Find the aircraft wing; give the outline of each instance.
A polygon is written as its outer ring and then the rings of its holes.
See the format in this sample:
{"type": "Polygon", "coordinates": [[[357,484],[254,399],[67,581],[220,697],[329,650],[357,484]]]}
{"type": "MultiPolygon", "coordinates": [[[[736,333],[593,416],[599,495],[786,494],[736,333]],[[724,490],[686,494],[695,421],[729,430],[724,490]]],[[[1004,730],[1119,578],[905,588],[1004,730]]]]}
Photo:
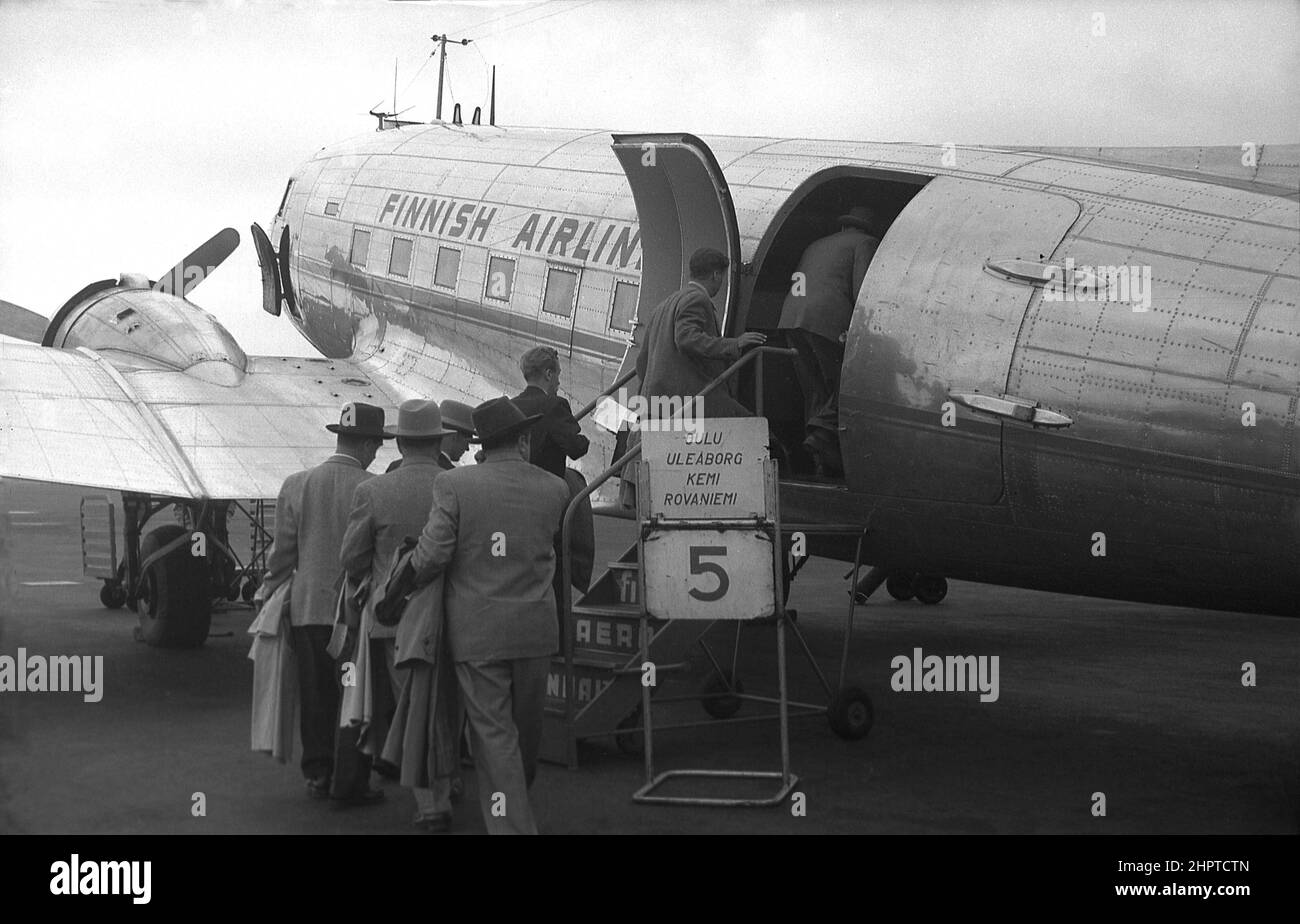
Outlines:
{"type": "Polygon", "coordinates": [[[0,337],[0,476],[183,498],[235,499],[275,497],[286,475],[320,462],[334,442],[324,425],[337,421],[340,407],[353,400],[380,405],[391,416],[401,396],[352,364],[336,360],[292,357],[248,357],[247,371],[235,385],[217,384],[175,369],[140,363],[122,355],[42,347],[0,337]]]}

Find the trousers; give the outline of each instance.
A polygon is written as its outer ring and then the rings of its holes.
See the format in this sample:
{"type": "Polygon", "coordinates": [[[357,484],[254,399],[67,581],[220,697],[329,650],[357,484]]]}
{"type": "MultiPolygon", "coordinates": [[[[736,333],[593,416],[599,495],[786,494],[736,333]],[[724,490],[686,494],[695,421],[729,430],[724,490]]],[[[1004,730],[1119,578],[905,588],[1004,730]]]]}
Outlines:
{"type": "Polygon", "coordinates": [[[339,706],[339,687],[335,662],[326,650],[332,630],[329,625],[292,626],[291,637],[298,668],[300,700],[300,729],[303,751],[301,762],[302,772],[307,779],[331,778],[334,767],[335,732],[339,706]]]}
{"type": "Polygon", "coordinates": [[[550,657],[540,657],[497,661],[457,662],[455,666],[468,723],[478,782],[478,795],[485,826],[489,834],[538,834],[528,794],[535,772],[541,742],[546,681],[550,657]]]}
{"type": "Polygon", "coordinates": [[[797,352],[795,369],[805,400],[806,431],[813,435],[817,430],[828,431],[831,439],[838,441],[838,403],[840,379],[845,349],[845,345],[802,329],[791,329],[786,331],[788,342],[797,352]]]}

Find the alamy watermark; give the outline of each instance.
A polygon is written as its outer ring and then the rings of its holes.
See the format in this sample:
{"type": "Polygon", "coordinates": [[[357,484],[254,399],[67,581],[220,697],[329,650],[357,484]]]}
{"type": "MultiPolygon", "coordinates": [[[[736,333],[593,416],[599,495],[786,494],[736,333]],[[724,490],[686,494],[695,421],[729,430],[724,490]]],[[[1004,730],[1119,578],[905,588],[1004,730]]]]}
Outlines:
{"type": "Polygon", "coordinates": [[[891,688],[896,692],[979,692],[981,702],[996,702],[999,697],[1000,656],[972,655],[925,655],[918,646],[910,655],[896,655],[890,663],[894,672],[891,678],[891,688]]]}
{"type": "Polygon", "coordinates": [[[602,401],[593,416],[601,425],[613,433],[625,427],[638,432],[687,432],[700,439],[705,431],[704,398],[697,395],[653,395],[629,394],[624,386],[616,394],[602,401]]]}
{"type": "Polygon", "coordinates": [[[103,656],[54,655],[47,656],[28,653],[26,648],[19,647],[16,656],[0,655],[0,693],[23,692],[80,692],[87,703],[98,703],[103,697],[103,656]]]}
{"type": "Polygon", "coordinates": [[[81,860],[78,854],[73,853],[68,861],[57,861],[51,865],[50,893],[56,895],[130,895],[134,904],[148,904],[151,899],[151,861],[109,861],[81,860]]]}
{"type": "Polygon", "coordinates": [[[1150,265],[1076,266],[1073,258],[1066,258],[1064,266],[1052,265],[1047,268],[1047,279],[1042,296],[1045,301],[1105,301],[1131,303],[1133,312],[1147,312],[1151,308],[1152,271],[1150,265]]]}

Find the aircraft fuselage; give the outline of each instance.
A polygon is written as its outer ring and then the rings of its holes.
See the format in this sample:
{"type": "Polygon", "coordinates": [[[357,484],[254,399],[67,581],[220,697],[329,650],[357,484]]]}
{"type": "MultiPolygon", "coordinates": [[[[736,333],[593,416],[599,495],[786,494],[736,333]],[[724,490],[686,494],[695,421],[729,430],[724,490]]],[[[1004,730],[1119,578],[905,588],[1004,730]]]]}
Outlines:
{"type": "MultiPolygon", "coordinates": [[[[799,252],[853,201],[871,200],[889,219],[848,330],[840,406],[846,477],[842,486],[792,479],[782,484],[783,517],[789,521],[855,523],[869,530],[864,560],[896,569],[1069,593],[1285,615],[1300,615],[1300,214],[1296,200],[1144,168],[1025,153],[909,145],[711,137],[734,212],[741,270],[727,295],[724,332],[774,328],[799,252]],[[1062,266],[1068,258],[1080,271],[1053,291],[1025,268],[1062,266]],[[1035,425],[1035,404],[1069,425],[1035,425]]],[[[690,239],[664,215],[641,213],[607,133],[429,125],[382,131],[322,149],[295,173],[276,218],[272,241],[288,226],[296,327],[326,356],[350,359],[418,394],[477,401],[522,390],[516,359],[532,345],[552,345],[564,362],[564,393],[579,407],[618,377],[638,305],[644,316],[680,279],[681,266],[663,257],[690,239]]],[[[774,427],[797,427],[791,375],[775,368],[765,378],[765,408],[774,427]]],[[[609,462],[614,438],[586,420],[594,450],[583,466],[589,475],[609,462]]],[[[817,550],[844,558],[853,548],[830,542],[817,550]]]]}

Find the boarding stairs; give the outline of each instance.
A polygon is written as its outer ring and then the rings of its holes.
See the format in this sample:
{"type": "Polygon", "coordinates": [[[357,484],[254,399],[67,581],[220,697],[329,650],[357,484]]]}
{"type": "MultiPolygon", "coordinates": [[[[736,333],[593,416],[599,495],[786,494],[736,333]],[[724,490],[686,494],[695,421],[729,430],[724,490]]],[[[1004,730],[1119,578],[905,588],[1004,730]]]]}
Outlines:
{"type": "MultiPolygon", "coordinates": [[[[563,523],[562,560],[565,594],[562,646],[548,673],[541,759],[577,768],[577,741],[611,734],[620,748],[631,753],[637,749],[642,699],[642,660],[639,633],[644,601],[639,598],[642,581],[635,543],[586,590],[573,600],[571,539],[573,519],[581,503],[612,478],[633,469],[642,449],[639,443],[618,458],[570,502],[563,523]]],[[[648,620],[650,661],[655,665],[656,691],[693,666],[690,657],[707,625],[695,620],[648,620]]],[[[793,350],[760,346],[746,353],[700,392],[703,398],[749,363],[755,362],[760,395],[762,358],[766,354],[791,355],[793,350]]],[[[636,372],[630,369],[576,415],[580,419],[593,411],[598,402],[629,382],[636,372]]],[[[613,515],[633,516],[626,505],[613,515]]]]}

